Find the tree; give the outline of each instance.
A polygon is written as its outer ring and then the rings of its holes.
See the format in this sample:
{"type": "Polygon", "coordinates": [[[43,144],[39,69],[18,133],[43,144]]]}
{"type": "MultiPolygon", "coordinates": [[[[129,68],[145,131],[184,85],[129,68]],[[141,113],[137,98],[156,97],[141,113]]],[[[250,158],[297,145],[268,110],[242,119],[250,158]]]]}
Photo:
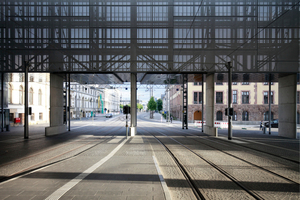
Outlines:
{"type": "Polygon", "coordinates": [[[143,105],[138,103],[137,106],[137,108],[141,111],[143,109],[143,105]]]}
{"type": "Polygon", "coordinates": [[[156,110],[156,106],[157,106],[155,101],[154,98],[155,97],[151,97],[147,105],[148,110],[150,110],[150,117],[152,120],[153,116],[153,111],[156,110]]]}
{"type": "Polygon", "coordinates": [[[163,103],[161,99],[158,99],[157,102],[157,110],[160,112],[163,108],[163,103]]]}

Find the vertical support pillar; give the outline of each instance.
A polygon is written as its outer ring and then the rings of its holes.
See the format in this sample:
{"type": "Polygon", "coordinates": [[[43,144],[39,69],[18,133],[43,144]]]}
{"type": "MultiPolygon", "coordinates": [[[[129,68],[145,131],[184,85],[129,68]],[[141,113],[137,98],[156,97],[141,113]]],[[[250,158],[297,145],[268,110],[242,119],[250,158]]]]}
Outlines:
{"type": "Polygon", "coordinates": [[[228,108],[227,112],[228,116],[228,140],[231,140],[232,138],[232,117],[229,112],[229,111],[232,107],[232,66],[230,62],[228,62],[228,108]]]}
{"type": "Polygon", "coordinates": [[[186,128],[187,130],[188,128],[188,85],[187,74],[183,74],[182,77],[183,75],[183,114],[182,125],[182,129],[186,128]]]}
{"type": "Polygon", "coordinates": [[[297,73],[289,75],[283,76],[278,78],[279,86],[279,107],[278,122],[279,120],[278,129],[278,135],[281,136],[296,139],[297,135],[297,126],[296,122],[297,116],[296,118],[297,112],[296,96],[297,90],[297,73]]]}
{"type": "Polygon", "coordinates": [[[4,112],[4,72],[2,72],[1,75],[1,124],[2,122],[1,126],[1,130],[3,133],[4,129],[4,115],[5,117],[4,112]]]}
{"type": "Polygon", "coordinates": [[[130,136],[135,136],[137,132],[136,128],[137,124],[137,73],[136,75],[137,67],[137,17],[137,0],[132,0],[131,3],[131,8],[130,13],[131,19],[130,23],[131,27],[135,27],[131,29],[130,38],[131,36],[130,60],[131,59],[130,65],[131,77],[131,117],[130,132],[130,136]]]}
{"type": "Polygon", "coordinates": [[[268,114],[269,120],[269,134],[271,134],[271,74],[269,74],[269,110],[268,114]]]}
{"type": "Polygon", "coordinates": [[[201,115],[202,119],[202,133],[204,130],[204,74],[202,74],[202,117],[201,115]]]}
{"type": "Polygon", "coordinates": [[[214,127],[214,109],[215,95],[215,91],[214,82],[215,82],[214,78],[214,74],[208,74],[210,75],[206,75],[206,102],[205,111],[206,125],[204,126],[204,130],[206,134],[214,136],[218,136],[217,130],[218,129],[214,127]]]}
{"type": "Polygon", "coordinates": [[[66,132],[67,130],[66,124],[64,124],[64,114],[63,107],[64,109],[63,83],[64,79],[63,76],[56,74],[51,73],[50,76],[50,127],[46,127],[45,130],[45,135],[48,136],[60,134],[66,132]]]}
{"type": "Polygon", "coordinates": [[[25,85],[25,89],[24,93],[25,99],[25,106],[24,110],[25,108],[24,125],[24,139],[28,139],[29,137],[29,122],[28,118],[29,114],[29,110],[28,93],[29,89],[28,80],[28,70],[29,64],[28,66],[28,61],[26,61],[24,62],[25,70],[25,81],[24,79],[25,85]]]}
{"type": "Polygon", "coordinates": [[[131,73],[131,119],[130,132],[130,136],[135,136],[137,132],[136,128],[137,126],[137,75],[135,73],[131,73]]]}
{"type": "Polygon", "coordinates": [[[68,120],[68,131],[70,131],[70,126],[71,118],[70,114],[71,106],[71,91],[70,78],[70,74],[68,74],[68,117],[69,115],[68,120]]]}

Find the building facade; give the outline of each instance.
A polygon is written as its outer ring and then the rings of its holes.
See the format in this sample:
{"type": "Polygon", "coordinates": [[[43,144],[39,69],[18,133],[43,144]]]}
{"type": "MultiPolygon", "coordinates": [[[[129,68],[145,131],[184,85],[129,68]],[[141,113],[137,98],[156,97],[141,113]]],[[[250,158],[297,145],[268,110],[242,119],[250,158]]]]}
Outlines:
{"type": "MultiPolygon", "coordinates": [[[[32,112],[29,118],[29,124],[47,123],[49,122],[49,118],[50,98],[49,100],[50,90],[49,73],[29,73],[28,78],[29,76],[28,91],[28,98],[29,106],[32,112]]],[[[25,103],[25,90],[24,77],[25,77],[24,73],[8,73],[7,76],[7,108],[9,109],[10,113],[9,121],[13,123],[15,118],[20,118],[22,124],[24,123],[25,103]]]]}
{"type": "MultiPolygon", "coordinates": [[[[232,87],[232,105],[234,112],[232,119],[236,124],[243,123],[249,124],[258,123],[262,120],[265,121],[269,120],[269,101],[271,101],[271,119],[278,119],[278,101],[279,97],[278,84],[277,82],[271,83],[271,95],[269,95],[269,82],[233,82],[232,87]]],[[[196,82],[190,83],[189,81],[188,86],[188,121],[193,122],[196,120],[202,120],[202,112],[205,112],[206,97],[205,99],[206,84],[204,82],[204,94],[202,91],[202,82],[196,82]],[[202,103],[204,104],[203,109],[202,108],[202,103]]],[[[228,106],[228,84],[221,82],[215,82],[215,97],[214,101],[215,115],[215,121],[227,121],[227,117],[225,115],[225,110],[228,106]]],[[[170,87],[170,106],[171,114],[177,118],[182,120],[182,95],[181,86],[175,85],[170,87]]],[[[300,101],[300,86],[298,83],[297,92],[297,122],[299,125],[300,101]]],[[[204,115],[204,121],[205,119],[205,113],[204,115]]]]}
{"type": "MultiPolygon", "coordinates": [[[[105,109],[110,112],[116,113],[120,111],[120,93],[118,89],[114,88],[99,88],[99,85],[83,85],[76,82],[71,82],[71,102],[70,113],[71,119],[87,118],[90,117],[105,113],[105,109]]],[[[50,95],[50,73],[29,73],[28,78],[29,76],[28,102],[32,112],[29,118],[29,124],[49,123],[50,95]]],[[[14,122],[15,118],[20,118],[22,124],[24,124],[25,102],[25,94],[24,73],[8,73],[6,76],[6,88],[5,96],[8,101],[4,100],[5,108],[9,109],[9,120],[12,125],[14,122]]],[[[67,101],[67,92],[64,84],[65,97],[65,101],[67,101]]]]}

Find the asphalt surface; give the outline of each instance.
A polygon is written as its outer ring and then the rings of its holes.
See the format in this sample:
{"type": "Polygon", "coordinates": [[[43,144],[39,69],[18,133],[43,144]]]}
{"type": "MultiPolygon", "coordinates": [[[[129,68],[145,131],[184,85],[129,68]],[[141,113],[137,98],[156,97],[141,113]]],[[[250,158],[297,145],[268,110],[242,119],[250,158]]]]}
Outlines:
{"type": "Polygon", "coordinates": [[[44,129],[48,124],[31,126],[28,140],[23,139],[22,127],[11,127],[11,132],[1,132],[0,137],[0,199],[197,199],[197,191],[206,199],[299,199],[299,184],[300,180],[299,165],[299,140],[280,137],[274,133],[264,134],[255,127],[234,127],[232,141],[227,140],[227,130],[219,129],[219,137],[209,137],[199,129],[190,124],[188,130],[181,128],[181,122],[166,123],[159,114],[155,114],[153,119],[149,119],[149,113],[140,113],[138,117],[138,135],[126,139],[125,116],[121,115],[110,118],[100,117],[71,121],[71,130],[61,135],[49,137],[44,137],[44,129]],[[178,164],[183,167],[184,173],[178,164]],[[187,176],[191,179],[189,183],[187,176]]]}

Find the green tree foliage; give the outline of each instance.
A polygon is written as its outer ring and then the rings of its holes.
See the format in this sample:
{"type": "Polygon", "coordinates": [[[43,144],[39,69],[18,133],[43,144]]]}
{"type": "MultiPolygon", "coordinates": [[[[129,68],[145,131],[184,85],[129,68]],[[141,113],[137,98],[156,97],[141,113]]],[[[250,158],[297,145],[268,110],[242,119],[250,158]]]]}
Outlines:
{"type": "Polygon", "coordinates": [[[155,109],[156,111],[156,106],[157,106],[155,101],[154,98],[155,97],[151,97],[147,105],[148,110],[154,111],[155,109]]]}
{"type": "Polygon", "coordinates": [[[143,105],[138,103],[137,106],[138,109],[141,110],[143,109],[143,105]]]}
{"type": "Polygon", "coordinates": [[[163,108],[163,103],[161,99],[158,99],[157,102],[157,110],[160,112],[163,108]]]}

